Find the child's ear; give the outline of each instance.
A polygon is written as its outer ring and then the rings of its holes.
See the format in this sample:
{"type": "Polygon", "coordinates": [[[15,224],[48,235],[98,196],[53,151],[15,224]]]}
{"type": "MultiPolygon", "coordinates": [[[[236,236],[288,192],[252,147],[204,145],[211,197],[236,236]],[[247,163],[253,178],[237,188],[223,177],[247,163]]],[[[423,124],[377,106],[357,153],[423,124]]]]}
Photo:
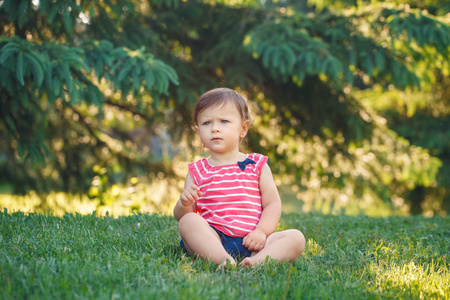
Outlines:
{"type": "Polygon", "coordinates": [[[241,130],[241,132],[240,137],[243,138],[245,137],[251,125],[251,122],[249,120],[245,120],[242,125],[241,130]]]}
{"type": "Polygon", "coordinates": [[[194,126],[193,128],[198,134],[199,129],[198,131],[198,126],[194,126]]]}

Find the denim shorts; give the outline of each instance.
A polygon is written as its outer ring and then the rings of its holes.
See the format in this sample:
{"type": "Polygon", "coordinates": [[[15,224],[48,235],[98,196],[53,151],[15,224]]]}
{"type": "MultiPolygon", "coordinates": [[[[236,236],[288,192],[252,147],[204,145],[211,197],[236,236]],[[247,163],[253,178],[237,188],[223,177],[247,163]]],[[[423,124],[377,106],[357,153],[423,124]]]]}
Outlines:
{"type": "MultiPolygon", "coordinates": [[[[228,236],[211,226],[218,234],[221,240],[221,242],[223,246],[227,253],[231,255],[234,259],[240,258],[242,259],[251,256],[252,252],[242,245],[244,237],[232,237],[228,236]]],[[[183,240],[181,240],[180,245],[185,252],[188,253],[188,252],[184,244],[183,240]]]]}

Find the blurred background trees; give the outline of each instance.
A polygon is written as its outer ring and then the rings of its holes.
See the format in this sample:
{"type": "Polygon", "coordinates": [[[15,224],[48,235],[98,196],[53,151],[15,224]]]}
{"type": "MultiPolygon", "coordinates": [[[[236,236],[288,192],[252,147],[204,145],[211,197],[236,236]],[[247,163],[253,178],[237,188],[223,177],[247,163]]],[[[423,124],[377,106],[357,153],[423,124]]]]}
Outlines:
{"type": "Polygon", "coordinates": [[[45,206],[47,194],[57,191],[73,194],[87,194],[101,206],[115,201],[121,196],[131,206],[138,184],[144,192],[141,200],[161,209],[154,192],[144,189],[147,185],[158,181],[166,207],[175,200],[186,172],[186,162],[204,154],[191,129],[190,111],[195,100],[201,93],[218,86],[226,86],[237,90],[251,100],[254,122],[245,148],[268,155],[277,183],[287,196],[295,197],[304,210],[356,213],[384,209],[405,213],[445,214],[449,207],[450,114],[449,101],[450,4],[436,1],[218,0],[189,1],[167,0],[140,1],[136,0],[73,1],[69,0],[2,0],[0,4],[0,103],[1,107],[0,132],[0,180],[4,192],[18,194],[37,193],[45,206]],[[128,187],[124,195],[118,187],[128,187]]]}

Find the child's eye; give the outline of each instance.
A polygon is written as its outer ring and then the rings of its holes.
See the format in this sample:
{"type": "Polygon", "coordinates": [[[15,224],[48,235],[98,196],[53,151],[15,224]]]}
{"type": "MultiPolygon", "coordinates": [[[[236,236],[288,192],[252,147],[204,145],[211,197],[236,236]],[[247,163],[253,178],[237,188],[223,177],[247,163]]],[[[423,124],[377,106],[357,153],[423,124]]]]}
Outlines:
{"type": "Polygon", "coordinates": [[[221,123],[228,123],[230,121],[226,120],[222,120],[221,123]]]}
{"type": "Polygon", "coordinates": [[[202,125],[209,125],[211,123],[208,121],[205,122],[204,121],[202,125]]]}

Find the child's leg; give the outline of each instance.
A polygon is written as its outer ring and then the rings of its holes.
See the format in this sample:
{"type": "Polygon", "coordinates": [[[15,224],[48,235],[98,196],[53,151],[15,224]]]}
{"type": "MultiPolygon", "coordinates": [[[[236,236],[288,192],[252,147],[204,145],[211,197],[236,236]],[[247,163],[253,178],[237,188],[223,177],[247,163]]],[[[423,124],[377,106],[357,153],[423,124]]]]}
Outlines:
{"type": "Polygon", "coordinates": [[[235,265],[236,263],[232,256],[227,253],[221,243],[219,235],[213,230],[203,217],[194,213],[188,213],[179,220],[179,233],[188,251],[193,254],[198,255],[204,259],[223,266],[227,259],[233,264],[235,265]]]}
{"type": "Polygon", "coordinates": [[[293,261],[297,258],[303,253],[305,246],[305,239],[303,235],[300,231],[292,229],[279,232],[275,232],[268,236],[265,246],[262,250],[255,254],[250,257],[245,258],[240,264],[244,266],[247,265],[251,265],[263,263],[268,255],[273,259],[283,261],[293,261]]]}

